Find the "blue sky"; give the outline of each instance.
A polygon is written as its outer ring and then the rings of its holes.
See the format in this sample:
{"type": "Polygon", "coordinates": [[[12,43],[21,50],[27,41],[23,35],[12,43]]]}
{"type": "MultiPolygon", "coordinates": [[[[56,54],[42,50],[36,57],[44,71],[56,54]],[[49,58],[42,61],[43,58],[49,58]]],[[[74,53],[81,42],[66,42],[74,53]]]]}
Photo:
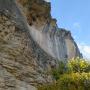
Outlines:
{"type": "Polygon", "coordinates": [[[81,49],[79,50],[83,53],[84,57],[89,58],[90,58],[90,0],[51,0],[52,8],[51,12],[52,16],[52,17],[57,19],[57,23],[60,28],[64,28],[71,31],[72,35],[77,43],[79,48],[81,49]]]}

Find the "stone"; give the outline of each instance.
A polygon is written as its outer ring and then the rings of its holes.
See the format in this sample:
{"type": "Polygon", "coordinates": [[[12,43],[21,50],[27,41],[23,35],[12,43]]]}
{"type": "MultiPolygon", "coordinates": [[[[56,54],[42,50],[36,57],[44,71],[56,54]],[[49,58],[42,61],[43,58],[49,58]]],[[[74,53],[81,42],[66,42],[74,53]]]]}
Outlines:
{"type": "Polygon", "coordinates": [[[52,68],[57,68],[58,66],[58,62],[61,61],[66,61],[74,57],[80,56],[80,52],[73,38],[72,37],[70,32],[63,29],[59,29],[56,23],[56,19],[52,19],[50,12],[51,9],[50,2],[47,2],[43,0],[0,0],[0,90],[37,90],[37,86],[46,84],[47,83],[52,83],[54,80],[51,74],[47,72],[50,72],[52,68]],[[32,23],[32,25],[29,24],[32,23]]]}

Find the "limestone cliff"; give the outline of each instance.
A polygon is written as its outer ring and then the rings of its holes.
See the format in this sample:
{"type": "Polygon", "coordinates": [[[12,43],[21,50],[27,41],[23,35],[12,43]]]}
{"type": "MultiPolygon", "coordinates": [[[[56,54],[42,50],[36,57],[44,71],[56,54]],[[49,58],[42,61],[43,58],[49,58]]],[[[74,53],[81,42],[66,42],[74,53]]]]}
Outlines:
{"type": "Polygon", "coordinates": [[[80,56],[80,53],[77,46],[72,37],[69,31],[63,30],[65,29],[60,29],[57,27],[56,20],[51,18],[50,11],[50,3],[46,2],[42,0],[0,0],[0,90],[36,90],[37,85],[39,85],[47,83],[52,83],[53,81],[52,74],[51,76],[48,72],[52,69],[50,68],[56,68],[58,65],[58,61],[61,60],[66,60],[70,58],[80,56]]]}
{"type": "Polygon", "coordinates": [[[56,19],[54,19],[52,18],[50,13],[51,9],[50,3],[48,2],[43,1],[45,0],[28,0],[25,2],[22,1],[24,0],[17,0],[24,6],[22,7],[25,14],[27,18],[27,20],[30,26],[29,25],[30,30],[30,34],[34,41],[37,42],[40,47],[47,53],[56,59],[61,60],[65,60],[70,59],[74,57],[80,57],[81,55],[77,46],[74,40],[71,35],[70,31],[64,30],[66,29],[58,28],[58,27],[56,23],[56,19]]]}

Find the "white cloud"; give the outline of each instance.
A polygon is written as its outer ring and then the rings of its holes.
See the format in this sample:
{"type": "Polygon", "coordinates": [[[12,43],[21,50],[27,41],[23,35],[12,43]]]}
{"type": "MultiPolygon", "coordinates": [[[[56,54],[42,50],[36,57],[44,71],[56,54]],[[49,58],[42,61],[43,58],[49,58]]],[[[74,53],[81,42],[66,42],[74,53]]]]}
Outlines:
{"type": "Polygon", "coordinates": [[[50,0],[46,0],[44,1],[50,2],[50,0]]]}
{"type": "Polygon", "coordinates": [[[73,22],[73,28],[75,28],[77,30],[81,30],[81,26],[79,22],[75,22],[74,24],[73,22]]]}
{"type": "Polygon", "coordinates": [[[85,44],[78,44],[78,46],[80,50],[84,57],[85,58],[90,59],[90,46],[85,44]]]}

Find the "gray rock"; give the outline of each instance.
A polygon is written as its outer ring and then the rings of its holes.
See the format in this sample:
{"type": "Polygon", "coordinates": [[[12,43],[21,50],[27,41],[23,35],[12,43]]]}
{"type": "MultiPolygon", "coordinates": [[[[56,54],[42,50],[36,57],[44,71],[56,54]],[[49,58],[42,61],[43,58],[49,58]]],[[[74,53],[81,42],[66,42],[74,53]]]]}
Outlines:
{"type": "Polygon", "coordinates": [[[48,73],[52,68],[54,68],[58,67],[58,64],[59,60],[67,61],[67,59],[74,57],[80,56],[80,53],[77,46],[72,37],[70,33],[71,32],[69,32],[65,30],[57,30],[59,29],[56,24],[56,20],[51,18],[50,11],[50,3],[48,3],[42,0],[36,1],[38,0],[30,0],[30,2],[25,2],[28,0],[26,0],[23,5],[23,0],[17,0],[19,2],[16,2],[16,0],[1,0],[0,1],[0,90],[37,90],[37,85],[40,85],[48,83],[52,83],[54,79],[53,79],[52,75],[48,73]],[[34,24],[31,26],[30,24],[32,20],[35,20],[31,23],[34,24]],[[37,18],[35,19],[33,16],[34,14],[37,18]],[[28,5],[30,6],[31,4],[32,9],[30,7],[28,7],[28,5]],[[37,5],[37,9],[34,9],[32,8],[36,8],[37,5]],[[31,9],[31,11],[29,11],[29,8],[31,9]],[[37,11],[38,13],[40,15],[37,15],[37,11]],[[32,14],[32,16],[31,18],[30,14],[32,14]],[[35,7],[33,5],[35,4],[36,5],[35,7]],[[38,1],[35,3],[33,2],[38,1]],[[29,12],[31,13],[28,15],[29,12]],[[30,16],[29,19],[27,18],[30,16]],[[24,12],[28,11],[27,12],[27,13],[24,12]],[[32,13],[33,11],[33,15],[32,13]]]}

